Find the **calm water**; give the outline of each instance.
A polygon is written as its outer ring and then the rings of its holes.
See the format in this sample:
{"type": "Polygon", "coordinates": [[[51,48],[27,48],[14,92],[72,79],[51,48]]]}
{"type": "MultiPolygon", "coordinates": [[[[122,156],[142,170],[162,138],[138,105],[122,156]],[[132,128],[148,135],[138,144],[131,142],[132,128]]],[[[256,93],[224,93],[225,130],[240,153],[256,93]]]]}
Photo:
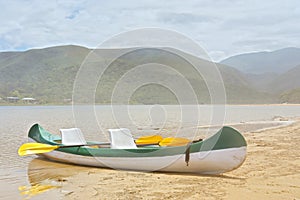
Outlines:
{"type": "MultiPolygon", "coordinates": [[[[167,136],[172,136],[199,137],[202,133],[196,127],[213,124],[218,126],[224,121],[225,124],[231,124],[243,122],[260,121],[268,121],[277,116],[288,117],[296,117],[300,116],[300,105],[260,106],[227,106],[224,111],[221,106],[214,107],[208,106],[184,106],[180,108],[176,106],[163,106],[155,105],[153,106],[117,106],[112,109],[110,106],[98,106],[94,107],[86,106],[78,106],[73,111],[72,106],[0,106],[0,134],[3,141],[1,145],[0,170],[0,199],[21,199],[25,197],[19,193],[26,191],[26,187],[32,186],[32,176],[29,174],[35,174],[37,178],[46,177],[41,174],[39,174],[37,169],[49,166],[42,161],[38,161],[33,157],[18,157],[17,150],[20,145],[28,141],[27,134],[28,129],[35,123],[39,123],[45,128],[54,133],[58,133],[59,128],[79,127],[83,130],[85,137],[89,140],[108,141],[107,128],[124,127],[130,128],[135,136],[146,134],[157,133],[167,136]]],[[[53,167],[52,171],[58,170],[62,173],[67,173],[66,165],[61,165],[61,167],[53,167]]],[[[38,199],[43,197],[44,193],[33,197],[38,199]]],[[[59,194],[52,191],[54,196],[59,194]]],[[[47,177],[42,180],[51,179],[47,177]]]]}

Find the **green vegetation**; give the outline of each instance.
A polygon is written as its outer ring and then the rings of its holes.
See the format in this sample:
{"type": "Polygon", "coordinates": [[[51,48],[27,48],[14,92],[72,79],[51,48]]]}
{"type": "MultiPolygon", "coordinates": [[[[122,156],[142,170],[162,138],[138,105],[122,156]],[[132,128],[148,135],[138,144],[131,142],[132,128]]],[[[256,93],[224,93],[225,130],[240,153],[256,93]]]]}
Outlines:
{"type": "Polygon", "coordinates": [[[298,89],[294,89],[290,91],[283,93],[280,97],[281,104],[282,103],[300,103],[300,88],[296,88],[298,89]]]}
{"type": "MultiPolygon", "coordinates": [[[[93,52],[99,62],[99,64],[85,62],[83,61],[92,50],[82,47],[70,45],[31,50],[24,52],[6,52],[0,53],[0,96],[2,99],[0,103],[5,103],[5,98],[10,96],[19,98],[30,97],[37,99],[39,104],[60,104],[69,103],[72,98],[73,92],[73,85],[78,71],[83,62],[91,72],[87,77],[82,77],[86,79],[86,84],[82,89],[82,93],[75,99],[82,103],[93,102],[101,104],[108,104],[113,99],[113,103],[150,104],[175,104],[179,102],[183,104],[189,104],[194,102],[192,96],[186,91],[186,87],[178,81],[183,78],[192,86],[199,104],[207,104],[211,101],[206,82],[216,82],[212,77],[208,77],[204,80],[202,76],[187,62],[177,55],[189,58],[196,65],[204,69],[215,65],[212,63],[182,52],[171,49],[160,50],[154,49],[140,49],[120,57],[111,63],[99,80],[97,88],[93,88],[90,84],[89,80],[95,78],[100,77],[99,71],[104,67],[103,63],[108,63],[112,57],[123,51],[122,49],[107,50],[103,49],[98,49],[93,52]],[[137,88],[132,89],[135,84],[151,78],[157,82],[168,81],[170,89],[164,85],[152,83],[141,85],[137,88]],[[115,87],[121,79],[122,80],[122,90],[119,91],[117,99],[112,98],[115,87]],[[131,79],[122,79],[134,70],[136,66],[145,66],[144,70],[139,71],[137,70],[131,79]],[[185,97],[183,101],[178,99],[176,92],[172,90],[172,86],[181,91],[185,97]],[[165,70],[164,66],[170,66],[173,70],[165,70]],[[96,96],[88,96],[90,90],[96,96]],[[175,55],[169,51],[177,53],[175,55]]],[[[297,102],[297,95],[300,93],[294,92],[282,95],[260,91],[252,87],[252,84],[243,73],[233,68],[221,64],[217,64],[223,79],[227,98],[227,103],[238,104],[261,103],[275,103],[282,102],[286,95],[296,95],[295,101],[297,102]]]]}
{"type": "Polygon", "coordinates": [[[39,100],[39,103],[56,103],[61,102],[65,99],[68,99],[72,97],[72,88],[74,79],[80,64],[83,60],[89,51],[89,50],[81,47],[71,46],[67,46],[63,47],[56,47],[37,50],[31,50],[24,52],[8,52],[9,56],[2,56],[7,53],[0,53],[0,95],[3,99],[8,96],[15,96],[20,98],[27,97],[33,97],[39,100]]]}

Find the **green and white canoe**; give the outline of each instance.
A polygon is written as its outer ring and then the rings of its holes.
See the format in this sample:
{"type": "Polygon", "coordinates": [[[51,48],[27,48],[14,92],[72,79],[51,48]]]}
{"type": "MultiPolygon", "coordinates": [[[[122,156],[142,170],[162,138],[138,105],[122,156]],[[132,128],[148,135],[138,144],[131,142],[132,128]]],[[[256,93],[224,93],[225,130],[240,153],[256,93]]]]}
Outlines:
{"type": "MultiPolygon", "coordinates": [[[[118,149],[111,148],[109,145],[94,148],[90,146],[82,146],[63,148],[58,148],[50,152],[39,154],[44,157],[51,160],[68,163],[91,166],[126,170],[145,171],[183,172],[206,174],[218,174],[230,171],[235,169],[242,165],[246,157],[247,144],[243,135],[233,128],[224,126],[216,133],[210,137],[201,141],[182,146],[163,147],[157,146],[146,146],[134,148],[118,149]]],[[[59,135],[49,133],[39,125],[35,124],[31,128],[28,134],[29,138],[36,142],[51,145],[65,146],[60,143],[61,139],[59,135]]],[[[87,142],[88,145],[96,142],[87,142]]]]}

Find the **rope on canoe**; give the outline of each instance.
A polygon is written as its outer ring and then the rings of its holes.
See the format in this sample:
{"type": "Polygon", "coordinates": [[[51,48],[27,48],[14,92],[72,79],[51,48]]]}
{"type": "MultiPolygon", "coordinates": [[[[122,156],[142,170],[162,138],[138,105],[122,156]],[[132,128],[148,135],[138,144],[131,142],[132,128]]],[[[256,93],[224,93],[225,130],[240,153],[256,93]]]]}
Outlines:
{"type": "Polygon", "coordinates": [[[191,144],[190,142],[187,146],[187,148],[185,152],[185,161],[187,165],[188,166],[189,166],[190,154],[190,150],[191,144]]]}

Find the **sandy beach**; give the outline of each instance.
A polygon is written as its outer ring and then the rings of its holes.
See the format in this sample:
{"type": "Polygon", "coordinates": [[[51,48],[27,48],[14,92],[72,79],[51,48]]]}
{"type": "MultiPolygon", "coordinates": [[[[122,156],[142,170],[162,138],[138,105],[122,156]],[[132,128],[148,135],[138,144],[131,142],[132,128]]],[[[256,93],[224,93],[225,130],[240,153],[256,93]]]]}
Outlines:
{"type": "Polygon", "coordinates": [[[28,178],[32,185],[51,180],[51,185],[56,184],[58,188],[49,190],[43,194],[51,195],[53,190],[53,194],[63,199],[81,199],[85,198],[94,199],[196,199],[278,199],[300,199],[300,161],[299,157],[300,147],[300,119],[294,119],[295,123],[282,127],[252,132],[242,132],[248,141],[248,154],[245,163],[239,168],[231,172],[215,176],[206,176],[194,174],[184,174],[164,173],[154,172],[150,173],[126,171],[121,171],[106,169],[84,167],[68,165],[35,159],[29,167],[28,178]],[[41,177],[42,173],[46,177],[41,177]]]}

